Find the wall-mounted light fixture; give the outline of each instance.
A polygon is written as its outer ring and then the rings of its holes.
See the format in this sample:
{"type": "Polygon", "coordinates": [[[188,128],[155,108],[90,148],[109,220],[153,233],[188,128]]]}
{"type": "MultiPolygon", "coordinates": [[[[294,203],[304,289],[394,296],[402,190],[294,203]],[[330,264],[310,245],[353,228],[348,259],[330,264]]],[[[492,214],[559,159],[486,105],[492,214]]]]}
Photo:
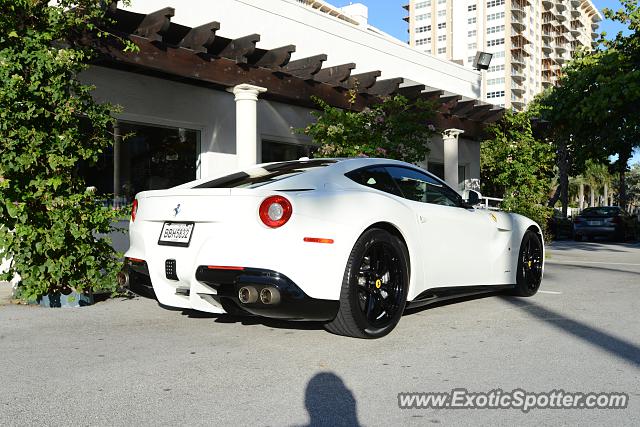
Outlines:
{"type": "Polygon", "coordinates": [[[474,69],[479,70],[485,70],[489,68],[489,65],[491,61],[493,54],[485,52],[479,51],[478,51],[474,59],[473,64],[474,69]]]}

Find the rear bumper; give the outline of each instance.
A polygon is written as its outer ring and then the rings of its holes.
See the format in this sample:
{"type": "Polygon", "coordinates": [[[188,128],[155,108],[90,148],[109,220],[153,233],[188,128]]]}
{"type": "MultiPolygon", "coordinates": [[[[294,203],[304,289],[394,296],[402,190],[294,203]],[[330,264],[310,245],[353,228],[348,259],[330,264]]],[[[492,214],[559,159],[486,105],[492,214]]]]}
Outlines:
{"type": "MultiPolygon", "coordinates": [[[[197,300],[223,308],[226,313],[254,315],[272,318],[292,320],[327,321],[334,319],[339,307],[339,301],[311,298],[297,285],[285,275],[272,270],[252,268],[231,269],[223,267],[213,268],[206,266],[198,266],[194,276],[200,286],[187,288],[181,287],[175,288],[174,298],[182,299],[186,301],[197,300]],[[243,288],[250,288],[259,296],[262,290],[266,288],[277,291],[278,300],[268,304],[261,301],[259,297],[253,302],[240,302],[239,291],[243,288]]],[[[148,266],[145,261],[126,258],[122,272],[126,276],[128,288],[139,294],[155,295],[148,266]]],[[[203,309],[202,305],[196,309],[203,309]]]]}
{"type": "Polygon", "coordinates": [[[613,226],[574,226],[574,234],[582,236],[613,236],[620,233],[621,230],[617,227],[613,226]]]}
{"type": "Polygon", "coordinates": [[[240,270],[231,270],[223,268],[212,268],[205,266],[199,266],[196,271],[195,277],[199,282],[216,291],[214,298],[224,307],[232,306],[242,311],[255,315],[272,318],[296,320],[326,321],[331,320],[336,316],[339,305],[339,301],[316,299],[309,297],[304,291],[285,275],[271,270],[251,268],[244,268],[240,270]],[[259,296],[263,289],[276,289],[279,297],[277,301],[269,304],[262,302],[259,296]],[[240,302],[239,293],[243,288],[252,290],[257,297],[254,302],[240,302]]]}
{"type": "Polygon", "coordinates": [[[146,261],[140,260],[133,260],[129,258],[125,258],[125,260],[121,274],[123,274],[123,280],[126,282],[120,284],[136,293],[144,295],[153,295],[153,287],[151,282],[149,270],[146,261]]]}

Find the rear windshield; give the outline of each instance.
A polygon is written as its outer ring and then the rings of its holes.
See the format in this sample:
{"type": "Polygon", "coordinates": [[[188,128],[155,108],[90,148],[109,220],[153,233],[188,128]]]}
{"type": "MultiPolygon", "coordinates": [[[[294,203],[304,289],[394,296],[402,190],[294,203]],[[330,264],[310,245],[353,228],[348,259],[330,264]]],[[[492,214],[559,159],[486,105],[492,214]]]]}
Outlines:
{"type": "Polygon", "coordinates": [[[621,214],[621,209],[618,207],[594,207],[592,208],[587,208],[582,211],[580,215],[583,216],[613,216],[621,214]]]}
{"type": "Polygon", "coordinates": [[[194,187],[195,188],[256,188],[271,183],[279,181],[301,174],[310,170],[328,166],[336,162],[336,160],[324,160],[316,160],[285,162],[275,163],[267,165],[263,167],[236,173],[212,180],[194,187]]]}

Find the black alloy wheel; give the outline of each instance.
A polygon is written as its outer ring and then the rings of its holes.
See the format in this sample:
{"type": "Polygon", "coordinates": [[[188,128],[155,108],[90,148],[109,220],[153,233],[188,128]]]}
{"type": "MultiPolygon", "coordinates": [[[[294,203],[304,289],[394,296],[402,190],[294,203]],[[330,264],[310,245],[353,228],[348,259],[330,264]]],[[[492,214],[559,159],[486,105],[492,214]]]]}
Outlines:
{"type": "Polygon", "coordinates": [[[388,334],[397,324],[405,308],[408,289],[408,254],[404,243],[394,235],[379,229],[369,229],[357,241],[350,255],[346,268],[342,286],[339,312],[334,320],[326,325],[328,330],[337,334],[362,338],[377,338],[388,334]]]}
{"type": "Polygon", "coordinates": [[[522,241],[519,253],[517,270],[516,283],[514,293],[519,296],[532,296],[537,292],[541,284],[543,268],[543,251],[541,239],[535,232],[530,230],[525,233],[522,241]]]}

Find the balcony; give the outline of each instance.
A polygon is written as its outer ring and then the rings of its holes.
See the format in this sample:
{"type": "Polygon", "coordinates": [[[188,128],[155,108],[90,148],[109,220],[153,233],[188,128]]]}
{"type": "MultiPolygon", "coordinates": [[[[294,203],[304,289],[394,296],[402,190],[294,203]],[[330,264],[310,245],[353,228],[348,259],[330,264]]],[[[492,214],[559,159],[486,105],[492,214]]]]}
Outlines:
{"type": "Polygon", "coordinates": [[[556,32],[561,33],[565,33],[569,31],[569,27],[567,23],[568,22],[558,22],[558,24],[555,28],[556,32]]]}
{"type": "Polygon", "coordinates": [[[575,38],[577,38],[581,35],[581,31],[577,29],[572,28],[570,31],[571,35],[575,38]]]}
{"type": "Polygon", "coordinates": [[[567,9],[566,5],[564,4],[562,0],[558,0],[555,2],[556,8],[559,12],[561,12],[567,9]]]}
{"type": "Polygon", "coordinates": [[[520,110],[524,108],[525,107],[525,103],[523,99],[520,97],[512,97],[511,102],[513,108],[520,110]]]}
{"type": "Polygon", "coordinates": [[[511,76],[512,80],[522,83],[526,78],[524,74],[524,70],[518,67],[512,67],[511,70],[511,76]]]}
{"type": "Polygon", "coordinates": [[[554,36],[554,33],[551,31],[545,31],[543,30],[541,35],[543,41],[551,41],[554,36]]]}
{"type": "Polygon", "coordinates": [[[519,32],[523,31],[526,27],[526,23],[524,18],[519,16],[515,14],[511,14],[511,23],[513,28],[518,32],[519,32]]]}
{"type": "Polygon", "coordinates": [[[554,48],[555,48],[554,43],[550,42],[543,42],[542,47],[542,51],[548,53],[553,52],[554,48]]]}
{"type": "Polygon", "coordinates": [[[579,7],[581,3],[581,0],[571,0],[571,2],[570,2],[573,7],[579,7]]]}
{"type": "Polygon", "coordinates": [[[563,22],[567,21],[567,17],[565,15],[561,14],[556,14],[555,17],[558,22],[563,22]]]}
{"type": "Polygon", "coordinates": [[[526,34],[522,33],[518,34],[516,34],[511,36],[512,45],[516,45],[523,46],[531,43],[526,34]]]}
{"type": "Polygon", "coordinates": [[[554,7],[555,2],[551,0],[542,0],[542,4],[545,10],[549,10],[554,7]]]}
{"type": "Polygon", "coordinates": [[[522,86],[522,85],[516,83],[512,83],[511,88],[512,93],[516,95],[520,95],[524,94],[526,90],[522,86]]]}
{"type": "Polygon", "coordinates": [[[572,18],[579,18],[581,14],[580,10],[576,9],[573,9],[572,8],[571,13],[572,18]]]}
{"type": "Polygon", "coordinates": [[[524,56],[523,56],[519,54],[513,54],[511,57],[511,61],[512,65],[519,67],[525,67],[526,64],[525,63],[524,56]]]}
{"type": "Polygon", "coordinates": [[[526,15],[526,11],[522,5],[515,2],[513,2],[511,7],[512,15],[517,15],[515,16],[523,17],[526,15]]]}
{"type": "Polygon", "coordinates": [[[559,35],[554,39],[555,45],[554,43],[554,47],[563,46],[568,43],[568,42],[567,38],[563,35],[559,35]]]}

